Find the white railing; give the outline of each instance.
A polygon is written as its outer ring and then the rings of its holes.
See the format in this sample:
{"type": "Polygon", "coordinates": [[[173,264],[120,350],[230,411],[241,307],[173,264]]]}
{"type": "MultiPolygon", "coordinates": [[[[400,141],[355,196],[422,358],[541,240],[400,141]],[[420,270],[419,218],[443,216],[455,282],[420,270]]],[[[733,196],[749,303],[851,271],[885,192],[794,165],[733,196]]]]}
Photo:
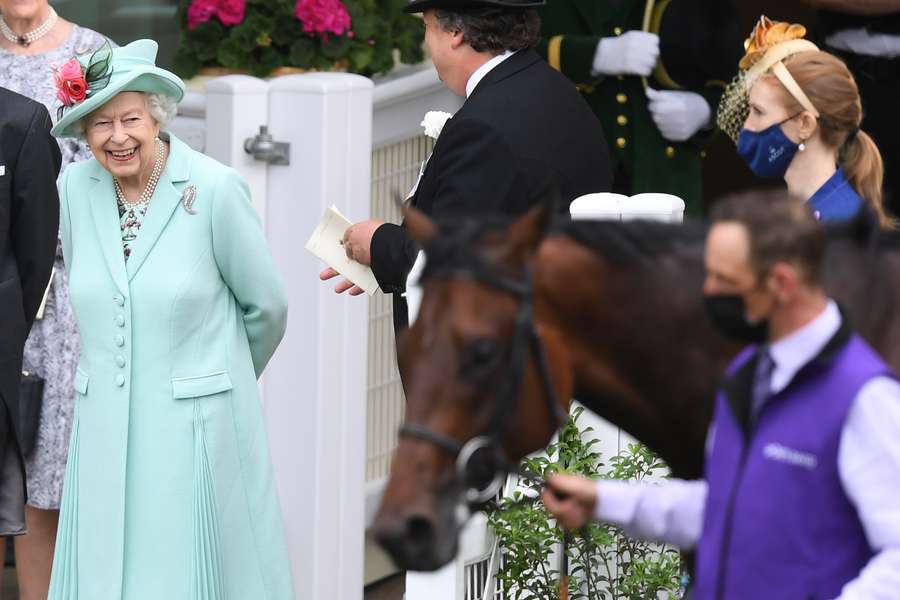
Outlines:
{"type": "MultiPolygon", "coordinates": [[[[403,393],[396,362],[391,296],[379,292],[369,300],[369,318],[366,483],[377,482],[387,477],[392,453],[396,444],[396,430],[403,417],[404,403],[403,393]]],[[[431,150],[434,142],[429,138],[418,136],[394,142],[374,150],[372,156],[371,217],[399,223],[400,215],[395,196],[405,193],[413,185],[421,164],[431,150]]]]}
{"type": "MultiPolygon", "coordinates": [[[[413,186],[421,164],[431,152],[434,141],[422,135],[421,120],[425,113],[431,110],[454,112],[462,105],[462,99],[449,92],[440,81],[434,68],[409,68],[377,81],[373,93],[371,205],[369,215],[399,224],[401,214],[395,197],[405,195],[413,186]]],[[[404,399],[396,364],[396,354],[393,327],[391,297],[378,292],[369,301],[368,385],[367,400],[366,505],[366,520],[368,524],[380,500],[383,483],[389,471],[391,457],[396,445],[396,432],[403,415],[404,399]]]]}

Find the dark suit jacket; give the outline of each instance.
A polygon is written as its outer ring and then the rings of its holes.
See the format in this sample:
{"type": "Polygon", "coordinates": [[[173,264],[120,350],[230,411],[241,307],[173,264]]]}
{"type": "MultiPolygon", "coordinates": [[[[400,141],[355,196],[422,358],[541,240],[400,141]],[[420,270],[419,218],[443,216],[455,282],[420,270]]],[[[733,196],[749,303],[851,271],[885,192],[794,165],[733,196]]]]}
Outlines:
{"type": "MultiPolygon", "coordinates": [[[[444,126],[411,202],[416,207],[437,220],[447,216],[498,214],[517,216],[552,193],[559,192],[561,212],[567,212],[569,203],[579,195],[610,190],[611,180],[608,152],[601,125],[570,80],[553,69],[531,49],[516,53],[494,68],[481,80],[463,106],[444,126]]],[[[397,333],[407,325],[407,309],[403,293],[407,275],[419,250],[400,225],[386,224],[376,230],[371,243],[372,268],[382,290],[394,294],[394,323],[397,333]]]]}
{"type": "Polygon", "coordinates": [[[59,204],[56,183],[61,161],[58,145],[50,135],[51,119],[43,105],[0,87],[0,172],[0,251],[0,535],[20,532],[24,522],[24,465],[15,434],[19,416],[18,393],[23,347],[48,283],[56,252],[59,216],[59,204]]]}

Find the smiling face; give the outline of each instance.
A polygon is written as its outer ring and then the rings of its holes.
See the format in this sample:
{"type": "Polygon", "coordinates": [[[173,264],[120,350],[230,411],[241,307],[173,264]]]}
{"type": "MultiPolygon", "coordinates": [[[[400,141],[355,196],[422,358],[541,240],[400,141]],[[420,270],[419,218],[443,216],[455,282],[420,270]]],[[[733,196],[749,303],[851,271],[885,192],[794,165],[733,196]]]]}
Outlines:
{"type": "Polygon", "coordinates": [[[83,122],[88,144],[99,163],[115,177],[121,180],[136,178],[143,181],[152,170],[155,154],[155,140],[159,133],[159,124],[151,115],[147,107],[146,96],[143,92],[121,92],[97,110],[86,117],[83,122]]]}

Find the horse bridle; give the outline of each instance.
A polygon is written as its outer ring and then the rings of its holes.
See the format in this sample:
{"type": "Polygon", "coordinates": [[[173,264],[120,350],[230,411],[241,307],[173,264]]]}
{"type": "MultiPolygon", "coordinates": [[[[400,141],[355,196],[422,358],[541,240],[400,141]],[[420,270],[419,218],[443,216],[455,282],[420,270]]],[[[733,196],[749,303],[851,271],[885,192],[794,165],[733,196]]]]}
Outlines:
{"type": "Polygon", "coordinates": [[[552,419],[552,431],[556,432],[569,416],[561,408],[550,378],[546,354],[534,324],[533,286],[529,269],[524,267],[522,280],[515,280],[492,271],[480,262],[464,267],[444,267],[425,271],[422,277],[471,279],[514,296],[519,302],[507,359],[498,368],[508,367],[510,371],[498,393],[498,401],[486,433],[463,442],[419,424],[405,423],[399,429],[400,436],[422,439],[444,450],[456,458],[456,475],[463,483],[468,505],[481,505],[495,496],[507,472],[517,472],[532,479],[541,479],[536,475],[517,467],[504,459],[501,442],[516,405],[528,362],[529,350],[533,354],[540,376],[543,396],[552,419]],[[490,452],[494,460],[492,481],[485,488],[473,488],[465,484],[472,460],[482,449],[490,452]]]}

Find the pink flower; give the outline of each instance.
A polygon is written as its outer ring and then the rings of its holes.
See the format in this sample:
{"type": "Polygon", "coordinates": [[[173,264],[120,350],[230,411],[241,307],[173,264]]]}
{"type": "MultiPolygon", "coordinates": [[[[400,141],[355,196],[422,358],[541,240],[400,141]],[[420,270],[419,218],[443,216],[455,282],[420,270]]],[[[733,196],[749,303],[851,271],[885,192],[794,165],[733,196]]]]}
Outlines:
{"type": "Polygon", "coordinates": [[[219,4],[218,0],[193,0],[188,8],[187,13],[188,26],[189,30],[194,30],[200,25],[208,21],[216,12],[219,4]]]}
{"type": "Polygon", "coordinates": [[[89,88],[84,76],[82,65],[78,60],[73,58],[64,63],[55,73],[55,81],[57,89],[57,97],[64,106],[71,106],[85,99],[89,88]]]}
{"type": "Polygon", "coordinates": [[[246,0],[192,0],[187,12],[188,28],[192,30],[216,16],[225,26],[233,26],[242,23],[245,16],[246,0]]]}
{"type": "Polygon", "coordinates": [[[297,0],[295,7],[295,17],[302,22],[304,32],[312,34],[313,33],[342,35],[351,29],[351,18],[344,4],[339,0],[297,0]]]}
{"type": "Polygon", "coordinates": [[[244,21],[246,0],[220,0],[218,4],[218,18],[225,26],[234,26],[244,21]]]}

